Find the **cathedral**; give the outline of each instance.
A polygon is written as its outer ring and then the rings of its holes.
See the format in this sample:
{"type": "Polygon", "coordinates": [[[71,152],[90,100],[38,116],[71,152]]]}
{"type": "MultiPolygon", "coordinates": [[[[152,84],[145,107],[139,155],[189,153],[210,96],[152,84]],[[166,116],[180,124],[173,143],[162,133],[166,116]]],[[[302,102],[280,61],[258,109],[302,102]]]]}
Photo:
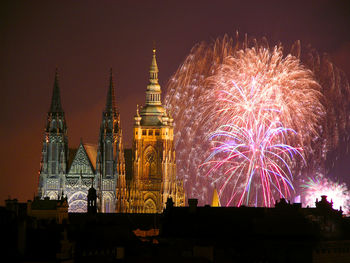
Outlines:
{"type": "Polygon", "coordinates": [[[38,195],[41,198],[59,199],[64,197],[68,200],[69,212],[86,212],[88,191],[91,187],[96,189],[97,203],[97,211],[105,213],[161,213],[168,198],[171,197],[175,206],[185,206],[185,196],[183,182],[176,177],[176,164],[174,142],[173,120],[161,103],[161,88],[158,82],[158,68],[156,60],[156,52],[154,48],[149,74],[149,84],[147,85],[145,106],[137,108],[134,120],[132,151],[123,148],[122,132],[119,113],[116,106],[113,80],[111,71],[105,107],[102,116],[98,144],[86,144],[81,141],[77,149],[69,148],[68,143],[68,134],[64,111],[61,102],[57,70],[55,77],[52,98],[44,134],[39,178],[38,195]]]}

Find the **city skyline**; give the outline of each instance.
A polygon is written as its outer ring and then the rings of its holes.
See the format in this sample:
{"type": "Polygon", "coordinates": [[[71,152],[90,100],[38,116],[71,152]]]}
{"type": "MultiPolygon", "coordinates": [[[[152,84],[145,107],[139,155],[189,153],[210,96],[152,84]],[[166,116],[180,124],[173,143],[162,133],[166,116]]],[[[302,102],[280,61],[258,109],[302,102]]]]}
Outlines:
{"type": "MultiPolygon", "coordinates": [[[[143,105],[152,46],[156,42],[158,58],[160,82],[164,97],[167,81],[180,65],[195,44],[202,41],[209,41],[225,34],[233,35],[237,29],[242,35],[247,34],[254,37],[267,37],[273,45],[280,41],[287,46],[299,39],[306,45],[310,45],[321,53],[326,52],[330,54],[333,62],[346,73],[349,80],[350,64],[350,36],[346,33],[349,26],[349,6],[338,6],[330,1],[311,1],[301,7],[301,1],[289,6],[277,5],[275,0],[262,4],[255,1],[246,3],[222,1],[215,5],[208,1],[187,4],[181,3],[167,5],[161,2],[122,4],[116,2],[106,1],[104,6],[89,2],[65,3],[53,2],[47,3],[36,1],[32,5],[22,2],[15,4],[3,4],[2,13],[5,18],[0,30],[4,38],[2,53],[1,75],[3,96],[3,113],[1,132],[4,143],[2,154],[1,177],[1,202],[9,196],[23,200],[30,199],[37,190],[39,163],[46,115],[50,105],[55,70],[58,66],[62,104],[67,119],[69,146],[78,146],[80,139],[87,143],[96,143],[109,82],[109,68],[113,67],[117,106],[120,112],[124,139],[126,149],[130,147],[133,118],[136,112],[136,104],[143,105]],[[277,14],[279,18],[277,25],[273,17],[277,14]],[[250,14],[247,18],[244,14],[250,14]]],[[[350,170],[349,166],[343,165],[344,173],[350,170]]]]}

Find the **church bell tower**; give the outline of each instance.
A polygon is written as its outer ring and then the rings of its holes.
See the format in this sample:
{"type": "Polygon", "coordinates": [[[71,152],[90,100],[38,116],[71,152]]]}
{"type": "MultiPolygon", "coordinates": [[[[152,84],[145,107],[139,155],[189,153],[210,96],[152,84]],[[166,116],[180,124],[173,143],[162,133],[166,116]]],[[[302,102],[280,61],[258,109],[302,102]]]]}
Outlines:
{"type": "Polygon", "coordinates": [[[161,98],[161,88],[158,82],[158,68],[156,58],[156,50],[154,48],[153,53],[152,60],[149,72],[149,84],[147,85],[145,106],[140,109],[137,107],[137,113],[134,119],[133,140],[133,179],[139,192],[142,205],[142,212],[149,213],[160,213],[162,212],[168,197],[172,197],[176,206],[182,206],[184,201],[184,192],[178,190],[182,189],[181,184],[176,178],[176,169],[173,126],[173,120],[162,105],[161,98]]]}
{"type": "Polygon", "coordinates": [[[99,142],[98,146],[96,171],[98,180],[98,204],[100,212],[108,213],[115,212],[116,206],[116,183],[119,176],[125,178],[125,164],[122,140],[122,132],[120,124],[120,116],[116,106],[112,69],[110,75],[109,87],[107,95],[106,105],[102,115],[102,121],[100,129],[99,142]]]}
{"type": "Polygon", "coordinates": [[[44,134],[43,142],[41,163],[39,180],[38,195],[41,198],[47,197],[58,200],[61,194],[63,195],[65,180],[65,176],[67,169],[68,145],[67,127],[64,112],[61,103],[60,92],[58,78],[58,73],[56,68],[51,105],[47,115],[47,122],[44,134]]]}

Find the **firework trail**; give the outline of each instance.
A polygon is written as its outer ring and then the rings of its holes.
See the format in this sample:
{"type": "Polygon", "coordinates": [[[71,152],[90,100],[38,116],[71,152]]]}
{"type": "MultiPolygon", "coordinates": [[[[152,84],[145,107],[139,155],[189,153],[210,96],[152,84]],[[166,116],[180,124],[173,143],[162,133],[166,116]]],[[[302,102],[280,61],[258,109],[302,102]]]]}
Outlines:
{"type": "Polygon", "coordinates": [[[316,199],[320,199],[322,195],[326,195],[329,201],[333,202],[333,208],[339,210],[340,208],[343,210],[344,214],[348,215],[350,211],[350,194],[348,189],[345,183],[340,184],[339,182],[334,182],[330,179],[326,178],[322,175],[318,175],[313,180],[310,176],[302,186],[303,190],[303,197],[305,205],[312,207],[315,207],[315,203],[316,199]]]}
{"type": "MultiPolygon", "coordinates": [[[[325,84],[327,77],[322,78],[321,64],[333,65],[322,62],[315,52],[308,52],[307,63],[302,64],[300,58],[300,45],[298,41],[292,48],[291,53],[284,56],[282,46],[270,48],[266,40],[239,41],[226,36],[209,45],[204,43],[196,45],[167,85],[166,105],[174,117],[178,174],[184,178],[187,196],[199,198],[201,204],[210,202],[213,182],[221,189],[220,198],[226,200],[222,203],[238,205],[243,202],[243,195],[245,204],[270,205],[275,198],[287,197],[292,189],[292,175],[300,176],[302,169],[306,169],[300,157],[291,158],[297,149],[305,149],[301,153],[307,162],[307,169],[318,169],[320,162],[326,160],[328,150],[337,143],[336,138],[347,129],[343,124],[336,132],[329,133],[331,122],[324,117],[332,116],[333,123],[340,118],[345,118],[344,114],[337,114],[329,110],[328,98],[334,98],[334,90],[339,89],[339,85],[332,85],[333,92],[327,92],[329,84],[321,87],[318,83],[325,84]],[[281,145],[272,151],[276,158],[268,157],[276,164],[277,170],[270,169],[264,161],[265,171],[279,171],[277,177],[267,176],[265,180],[249,180],[251,174],[241,167],[240,173],[235,177],[232,169],[240,158],[228,159],[230,143],[237,143],[240,139],[249,145],[248,135],[250,131],[261,136],[256,136],[256,145],[261,145],[268,130],[268,126],[281,131],[269,141],[270,145],[281,145]],[[240,134],[233,132],[239,128],[242,130],[240,134]],[[207,160],[212,166],[202,165],[207,160]],[[332,95],[324,99],[323,94],[332,95]],[[220,164],[220,159],[228,161],[220,164]],[[236,137],[233,141],[231,131],[236,137]],[[249,198],[248,192],[253,189],[249,198]],[[328,140],[331,136],[333,141],[328,140]]],[[[337,73],[332,77],[341,79],[337,73]]]]}
{"type": "MultiPolygon", "coordinates": [[[[261,189],[264,206],[271,206],[274,199],[271,189],[278,191],[280,197],[288,197],[290,194],[290,188],[294,189],[291,181],[292,175],[288,165],[293,155],[299,151],[293,147],[283,143],[285,137],[290,130],[283,128],[279,122],[272,122],[268,125],[254,123],[254,128],[241,127],[236,125],[225,125],[216,130],[211,137],[217,145],[205,164],[213,165],[209,173],[213,171],[215,183],[221,185],[219,195],[225,192],[227,186],[228,191],[232,193],[230,198],[226,205],[230,205],[236,196],[238,196],[238,207],[242,204],[252,205],[250,197],[255,189],[255,196],[260,195],[257,190],[259,185],[261,189]],[[224,176],[217,176],[216,170],[225,165],[224,176]],[[239,191],[241,187],[244,191],[239,191]]],[[[253,205],[257,205],[256,201],[253,205]]]]}

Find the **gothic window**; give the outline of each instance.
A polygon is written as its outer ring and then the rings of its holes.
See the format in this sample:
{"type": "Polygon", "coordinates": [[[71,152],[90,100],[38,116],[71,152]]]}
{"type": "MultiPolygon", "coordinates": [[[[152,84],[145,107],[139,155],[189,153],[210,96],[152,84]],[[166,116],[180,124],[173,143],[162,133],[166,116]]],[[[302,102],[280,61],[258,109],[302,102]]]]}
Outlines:
{"type": "Polygon", "coordinates": [[[105,213],[109,213],[110,211],[110,200],[108,199],[106,200],[105,201],[105,213]]]}
{"type": "Polygon", "coordinates": [[[160,132],[159,134],[159,130],[156,130],[155,133],[156,136],[159,136],[160,132]]]}
{"type": "Polygon", "coordinates": [[[108,160],[112,160],[113,158],[113,150],[112,152],[113,149],[111,144],[109,143],[108,142],[107,149],[107,156],[108,160]]]}
{"type": "Polygon", "coordinates": [[[144,212],[147,213],[156,213],[157,211],[156,212],[156,207],[155,203],[152,199],[148,199],[145,203],[144,208],[144,212]]]}
{"type": "Polygon", "coordinates": [[[146,130],[143,130],[142,133],[142,135],[146,135],[146,130]]]}
{"type": "Polygon", "coordinates": [[[79,191],[70,196],[68,200],[69,206],[68,212],[77,213],[83,213],[87,212],[87,195],[85,192],[79,191]]]}
{"type": "Polygon", "coordinates": [[[111,161],[107,161],[106,164],[106,175],[108,176],[112,176],[113,174],[113,163],[111,161]]]}
{"type": "Polygon", "coordinates": [[[54,131],[56,128],[56,120],[52,120],[51,123],[51,128],[50,126],[51,129],[49,130],[54,131]]]}
{"type": "Polygon", "coordinates": [[[153,130],[149,130],[149,135],[152,136],[153,136],[153,130]]]}
{"type": "Polygon", "coordinates": [[[56,161],[57,159],[57,143],[52,143],[51,148],[51,159],[52,161],[56,161]]]}
{"type": "Polygon", "coordinates": [[[56,174],[56,162],[52,162],[51,165],[52,171],[51,172],[52,174],[56,174]]]}
{"type": "Polygon", "coordinates": [[[113,212],[112,209],[113,211],[112,206],[112,199],[110,194],[108,193],[107,192],[103,198],[104,204],[104,211],[105,213],[109,213],[113,212]]]}
{"type": "Polygon", "coordinates": [[[156,160],[155,153],[156,152],[152,151],[146,155],[145,164],[145,176],[147,177],[151,176],[155,176],[157,172],[156,169],[156,160]]]}
{"type": "Polygon", "coordinates": [[[54,192],[50,192],[49,191],[48,196],[50,199],[51,200],[57,200],[58,198],[57,194],[54,192]]]}

